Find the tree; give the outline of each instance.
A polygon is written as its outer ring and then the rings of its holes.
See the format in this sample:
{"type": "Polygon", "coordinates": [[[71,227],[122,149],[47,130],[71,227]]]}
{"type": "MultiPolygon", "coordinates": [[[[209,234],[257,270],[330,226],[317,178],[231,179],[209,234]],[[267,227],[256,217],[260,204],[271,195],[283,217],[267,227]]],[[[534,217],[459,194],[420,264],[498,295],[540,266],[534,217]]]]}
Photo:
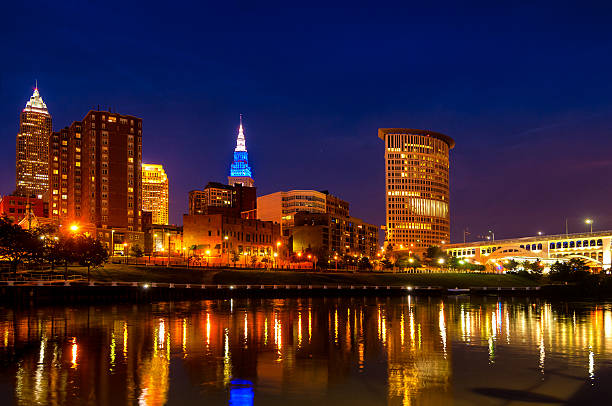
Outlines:
{"type": "Polygon", "coordinates": [[[567,282],[583,279],[589,274],[589,268],[584,260],[579,258],[573,258],[566,262],[555,262],[551,267],[549,276],[551,280],[555,280],[567,282]]]}
{"type": "Polygon", "coordinates": [[[431,246],[427,248],[425,255],[425,261],[428,265],[433,266],[439,267],[448,262],[448,257],[445,251],[438,246],[431,246]]]}
{"type": "MultiPolygon", "coordinates": [[[[504,268],[509,271],[514,271],[518,269],[518,268],[521,264],[517,261],[513,259],[511,259],[503,264],[503,268],[504,268]]],[[[523,263],[523,267],[525,266],[523,263]]]]}
{"type": "Polygon", "coordinates": [[[76,251],[75,259],[78,260],[79,264],[83,266],[87,266],[87,280],[90,281],[90,268],[97,268],[107,262],[109,255],[106,249],[101,242],[93,238],[84,236],[78,236],[75,241],[76,251]]]}
{"type": "Polygon", "coordinates": [[[79,258],[78,254],[76,241],[76,237],[71,235],[67,236],[63,235],[58,238],[57,245],[57,257],[64,265],[64,279],[67,280],[68,278],[68,264],[77,261],[79,258]]]}
{"type": "Polygon", "coordinates": [[[8,218],[2,217],[0,220],[0,257],[8,260],[11,266],[11,269],[15,275],[19,264],[33,260],[42,257],[43,249],[43,241],[39,238],[31,231],[22,229],[19,225],[15,224],[8,218]]]}
{"type": "Polygon", "coordinates": [[[257,255],[253,254],[252,254],[250,258],[251,267],[255,267],[255,266],[257,262],[257,255]]]}
{"type": "Polygon", "coordinates": [[[136,258],[140,258],[143,257],[144,254],[142,249],[141,248],[138,244],[131,246],[131,255],[136,258]]]}
{"type": "Polygon", "coordinates": [[[381,262],[383,269],[389,269],[393,268],[393,264],[390,260],[385,258],[381,262]]]}
{"type": "Polygon", "coordinates": [[[396,263],[396,265],[400,268],[411,268],[415,269],[421,266],[421,261],[418,255],[414,254],[409,254],[411,255],[404,255],[399,257],[396,263]]]}
{"type": "Polygon", "coordinates": [[[230,254],[230,257],[232,262],[235,268],[236,262],[238,262],[240,258],[240,257],[236,250],[232,250],[230,254]]]}
{"type": "Polygon", "coordinates": [[[372,265],[369,259],[370,258],[363,256],[365,257],[361,257],[358,262],[358,268],[361,270],[368,270],[372,269],[372,265]]]}

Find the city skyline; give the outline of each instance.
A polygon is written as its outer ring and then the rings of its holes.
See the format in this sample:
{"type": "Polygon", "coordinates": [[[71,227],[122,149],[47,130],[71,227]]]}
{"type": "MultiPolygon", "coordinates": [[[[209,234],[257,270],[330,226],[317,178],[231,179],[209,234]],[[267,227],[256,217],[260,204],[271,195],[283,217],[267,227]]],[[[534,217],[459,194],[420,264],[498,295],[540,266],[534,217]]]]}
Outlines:
{"type": "MultiPolygon", "coordinates": [[[[147,62],[158,54],[145,41],[142,60],[128,64],[108,61],[103,68],[95,66],[87,50],[76,53],[89,68],[83,73],[70,66],[66,44],[86,49],[98,34],[72,21],[92,38],[70,38],[65,31],[54,32],[45,21],[30,33],[15,23],[24,19],[42,20],[46,12],[55,25],[74,13],[61,4],[57,10],[10,5],[16,22],[5,28],[9,39],[28,40],[46,30],[57,56],[37,45],[4,72],[4,107],[0,113],[3,149],[14,150],[16,115],[36,78],[56,124],[56,131],[97,104],[144,119],[143,160],[165,164],[172,186],[170,223],[178,223],[187,206],[187,192],[211,180],[224,181],[229,163],[228,150],[234,147],[237,112],[244,112],[252,165],[261,195],[287,189],[328,189],[352,203],[356,216],[384,225],[384,181],[383,148],[375,137],[377,128],[398,126],[440,131],[458,141],[451,157],[451,241],[460,242],[467,226],[472,240],[492,229],[498,238],[564,232],[567,217],[570,231],[585,231],[584,218],[594,218],[594,229],[612,229],[612,217],[607,214],[609,160],[605,152],[611,145],[608,122],[612,113],[604,78],[612,61],[598,52],[610,35],[604,28],[609,9],[590,9],[576,16],[571,8],[555,7],[554,17],[537,24],[550,10],[543,8],[518,7],[503,15],[484,8],[472,16],[455,9],[448,10],[461,25],[441,16],[441,30],[427,29],[429,36],[419,35],[420,25],[400,33],[399,18],[410,14],[425,16],[433,14],[428,8],[398,9],[395,17],[382,7],[374,15],[389,24],[386,29],[359,10],[331,10],[318,16],[314,10],[302,10],[312,17],[310,39],[260,11],[220,6],[209,11],[206,21],[217,15],[219,22],[207,25],[209,52],[204,56],[186,55],[183,44],[165,55],[157,69],[147,62]],[[389,66],[367,62],[383,52],[393,56],[392,48],[400,51],[389,66]],[[221,25],[235,14],[243,31],[230,35],[221,25]],[[176,58],[185,59],[180,75],[160,75],[176,58]],[[271,29],[288,34],[279,39],[260,28],[273,21],[271,29]],[[345,32],[330,27],[330,18],[339,17],[345,32]],[[379,50],[366,40],[365,33],[383,47],[379,50]],[[427,59],[438,68],[410,62],[427,59]],[[427,46],[442,47],[432,57],[427,46]],[[278,48],[286,61],[272,57],[278,48]],[[539,26],[541,30],[518,30],[526,26],[539,26]],[[239,51],[242,63],[231,64],[239,51]],[[567,190],[570,184],[579,185],[578,191],[567,190]],[[490,27],[509,26],[507,32],[490,27]],[[360,28],[347,24],[350,17],[360,28]],[[250,46],[236,47],[241,40],[250,46]],[[341,62],[355,60],[349,67],[341,62]]],[[[12,191],[14,161],[6,156],[1,168],[0,187],[5,194],[12,191]]],[[[108,12],[95,5],[85,6],[93,18],[92,27],[101,23],[108,12]]],[[[162,29],[167,44],[177,42],[183,33],[162,29]]],[[[145,15],[142,22],[145,36],[158,26],[145,15]]],[[[132,10],[128,7],[113,24],[120,24],[132,10]]],[[[200,36],[194,35],[185,44],[192,47],[200,36]]],[[[194,30],[194,20],[188,17],[185,25],[194,30]]]]}

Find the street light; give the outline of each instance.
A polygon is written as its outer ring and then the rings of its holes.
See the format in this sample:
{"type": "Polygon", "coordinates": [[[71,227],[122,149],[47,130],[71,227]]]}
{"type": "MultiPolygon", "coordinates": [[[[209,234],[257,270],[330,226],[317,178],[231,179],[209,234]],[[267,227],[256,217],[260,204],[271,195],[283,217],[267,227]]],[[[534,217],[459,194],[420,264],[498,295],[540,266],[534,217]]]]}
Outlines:
{"type": "Polygon", "coordinates": [[[593,220],[589,218],[588,217],[585,221],[586,224],[590,226],[590,233],[592,233],[593,221],[593,220]]]}
{"type": "Polygon", "coordinates": [[[123,247],[124,245],[124,255],[126,255],[126,264],[128,264],[129,256],[129,251],[127,250],[127,246],[128,246],[127,242],[124,242],[123,247]]]}
{"type": "Polygon", "coordinates": [[[207,268],[209,265],[209,257],[211,252],[210,250],[206,250],[207,262],[207,268]]]}
{"type": "Polygon", "coordinates": [[[491,230],[487,231],[490,233],[492,237],[492,240],[494,243],[495,239],[495,233],[491,230]]]}
{"type": "Polygon", "coordinates": [[[543,233],[542,231],[538,231],[538,233],[536,233],[540,236],[544,234],[543,233]]]}
{"type": "Polygon", "coordinates": [[[79,230],[79,226],[77,224],[73,224],[70,226],[70,230],[73,232],[77,232],[79,230]]]}
{"type": "Polygon", "coordinates": [[[230,253],[228,245],[228,242],[227,242],[229,239],[228,235],[225,235],[224,237],[225,243],[224,241],[225,249],[227,252],[227,258],[228,260],[227,265],[229,268],[230,260],[230,253]]]}

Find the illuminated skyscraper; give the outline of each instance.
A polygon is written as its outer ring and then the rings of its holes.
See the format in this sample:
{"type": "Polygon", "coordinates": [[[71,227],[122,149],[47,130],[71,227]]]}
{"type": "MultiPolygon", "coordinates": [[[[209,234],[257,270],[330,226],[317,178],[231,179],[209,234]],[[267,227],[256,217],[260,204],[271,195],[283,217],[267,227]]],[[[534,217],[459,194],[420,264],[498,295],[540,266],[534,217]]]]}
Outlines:
{"type": "Polygon", "coordinates": [[[36,87],[20,116],[20,125],[16,147],[16,194],[41,197],[48,192],[49,184],[48,170],[49,166],[49,140],[52,130],[52,119],[45,104],[36,87]]]}
{"type": "Polygon", "coordinates": [[[377,135],[385,142],[386,208],[386,244],[393,244],[396,251],[402,249],[421,252],[430,246],[448,243],[450,236],[449,191],[449,151],[456,145],[453,139],[443,134],[429,131],[395,128],[380,128],[377,135]]]}
{"type": "Polygon", "coordinates": [[[240,117],[240,124],[236,147],[234,153],[234,159],[230,169],[230,175],[228,178],[228,184],[232,186],[239,184],[243,186],[254,187],[254,181],[252,177],[251,169],[248,163],[248,156],[242,123],[242,114],[240,117]]]}
{"type": "Polygon", "coordinates": [[[168,225],[169,199],[169,184],[167,176],[162,165],[146,164],[142,164],[142,210],[152,212],[152,223],[160,225],[168,225]]]}

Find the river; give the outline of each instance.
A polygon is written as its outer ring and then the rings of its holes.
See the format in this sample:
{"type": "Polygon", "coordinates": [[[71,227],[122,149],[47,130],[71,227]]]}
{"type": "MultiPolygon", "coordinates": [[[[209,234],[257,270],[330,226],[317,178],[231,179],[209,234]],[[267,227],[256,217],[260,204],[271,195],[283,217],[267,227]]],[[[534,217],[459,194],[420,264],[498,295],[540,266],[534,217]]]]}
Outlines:
{"type": "Polygon", "coordinates": [[[237,406],[260,405],[431,405],[608,404],[612,396],[612,304],[553,302],[533,298],[431,297],[408,296],[388,298],[316,298],[211,300],[104,306],[47,307],[20,309],[2,308],[0,315],[0,403],[10,405],[224,405],[237,406]]]}

